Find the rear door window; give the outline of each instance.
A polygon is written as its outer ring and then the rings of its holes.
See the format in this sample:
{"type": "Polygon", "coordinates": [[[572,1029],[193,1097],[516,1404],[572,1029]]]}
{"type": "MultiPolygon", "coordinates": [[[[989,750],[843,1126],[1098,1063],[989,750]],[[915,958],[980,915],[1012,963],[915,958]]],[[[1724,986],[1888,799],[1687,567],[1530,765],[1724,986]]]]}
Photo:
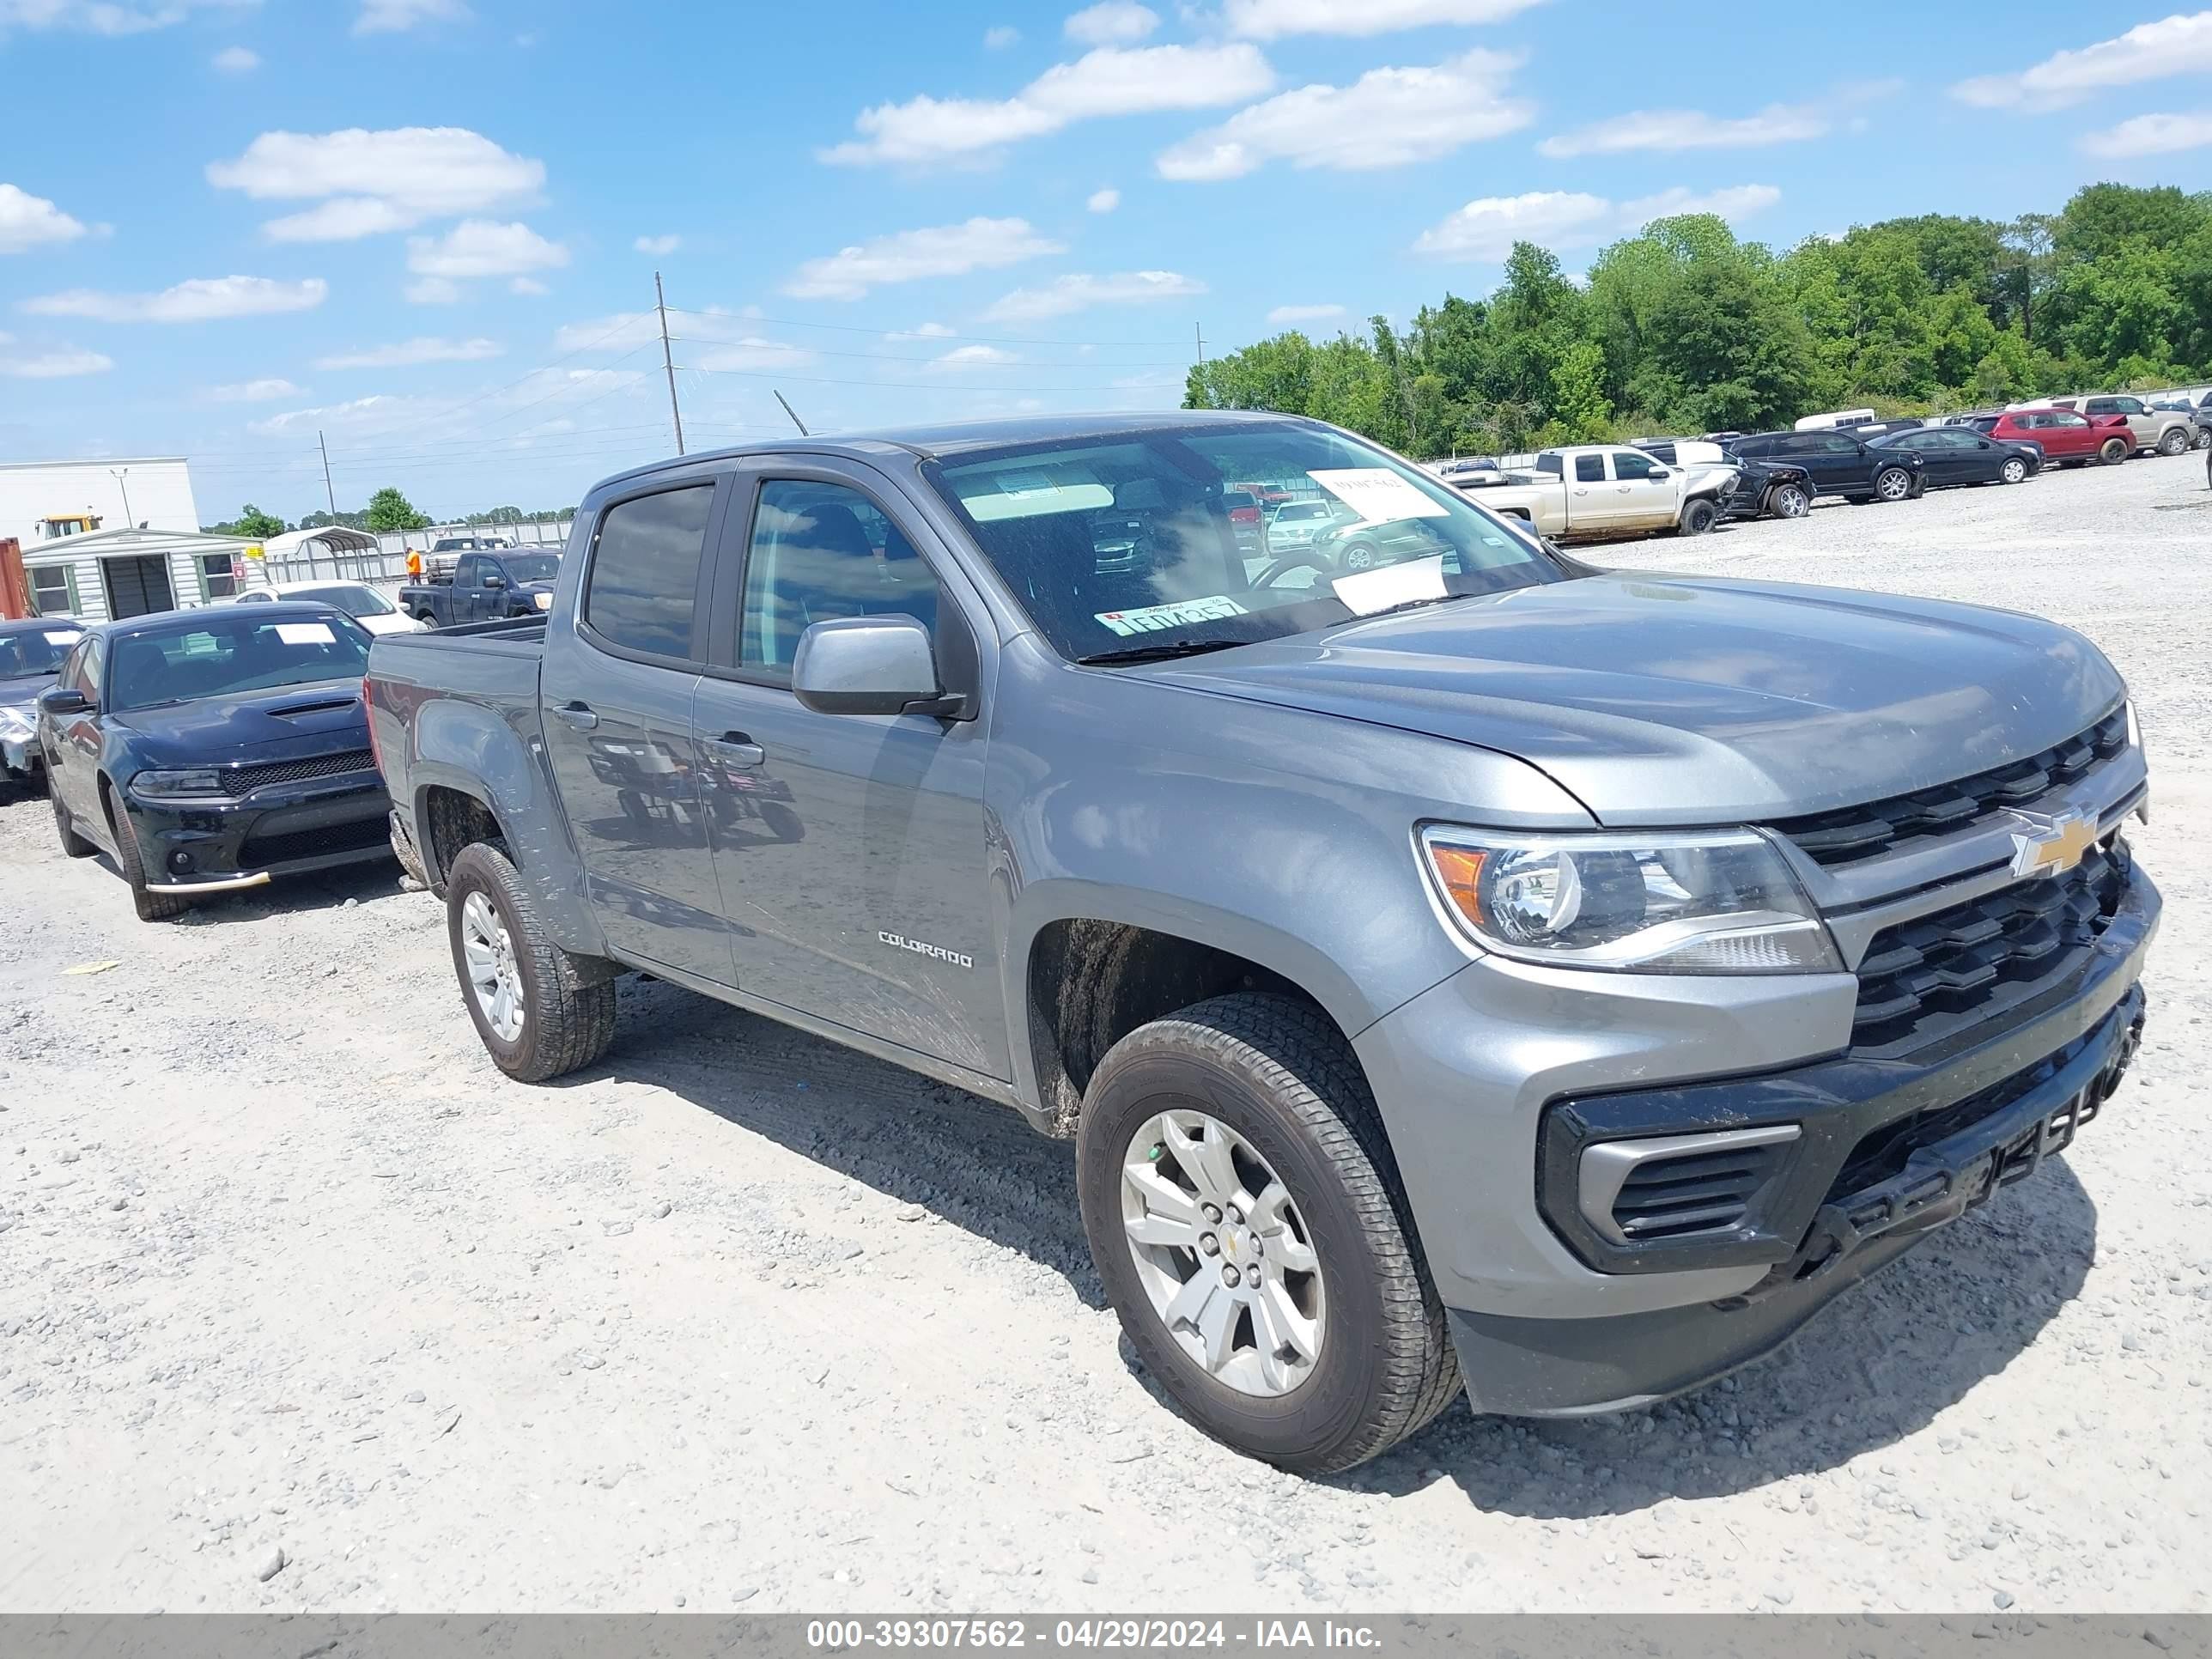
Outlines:
{"type": "Polygon", "coordinates": [[[715,486],[708,482],[632,498],[605,509],[595,535],[584,595],[583,621],[600,641],[627,651],[684,660],[699,659],[694,643],[696,603],[715,486]]]}

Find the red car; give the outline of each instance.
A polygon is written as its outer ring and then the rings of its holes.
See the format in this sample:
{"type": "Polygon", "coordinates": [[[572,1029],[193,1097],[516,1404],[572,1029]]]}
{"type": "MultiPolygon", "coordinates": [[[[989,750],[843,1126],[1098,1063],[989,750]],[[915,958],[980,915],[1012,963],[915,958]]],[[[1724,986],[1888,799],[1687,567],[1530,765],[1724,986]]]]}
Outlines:
{"type": "Polygon", "coordinates": [[[2074,465],[2094,460],[2116,465],[2133,453],[2136,441],[2124,414],[2087,417],[2064,408],[2036,408],[2006,411],[1986,432],[1994,440],[2037,444],[2042,448],[2047,464],[2074,465]]]}

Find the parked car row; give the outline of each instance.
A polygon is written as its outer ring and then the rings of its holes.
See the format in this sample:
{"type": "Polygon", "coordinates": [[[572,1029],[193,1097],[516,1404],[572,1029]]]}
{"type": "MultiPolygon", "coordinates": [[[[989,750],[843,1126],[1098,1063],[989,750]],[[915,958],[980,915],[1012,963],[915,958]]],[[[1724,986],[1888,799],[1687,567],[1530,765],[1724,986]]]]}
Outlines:
{"type": "MultiPolygon", "coordinates": [[[[548,607],[460,629],[377,635],[333,605],[288,599],[0,635],[1,685],[49,678],[34,723],[63,851],[112,855],[143,919],[283,875],[392,853],[441,900],[459,1006],[502,1073],[542,1083],[603,1060],[617,1042],[616,981],[641,972],[1000,1102],[1075,1145],[1076,1198],[1100,1281],[1148,1376],[1206,1433],[1294,1472],[1339,1472],[1385,1452],[1467,1392],[1477,1411],[1545,1417],[1640,1408],[1771,1351],[1841,1290],[2045,1164],[2103,1110],[2142,1041],[2141,972],[2160,906],[2124,835],[2149,786],[2125,684],[2083,637],[2033,617],[1922,600],[1592,569],[1536,533],[1632,509],[1688,531],[1735,498],[1749,468],[1617,445],[1572,447],[1519,483],[1457,489],[1366,442],[1306,419],[1195,411],[914,429],[888,442],[787,441],[665,461],[596,485],[548,607]]],[[[1924,483],[1934,451],[1879,447],[1837,487],[1882,500],[1884,468],[1924,483]]]]}

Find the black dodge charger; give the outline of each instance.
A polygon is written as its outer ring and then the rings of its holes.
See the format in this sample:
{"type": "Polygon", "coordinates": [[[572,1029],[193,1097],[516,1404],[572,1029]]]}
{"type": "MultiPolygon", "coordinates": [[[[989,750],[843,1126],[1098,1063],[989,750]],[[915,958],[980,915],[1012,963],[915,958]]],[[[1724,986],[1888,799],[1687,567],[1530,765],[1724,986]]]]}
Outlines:
{"type": "Polygon", "coordinates": [[[264,884],[273,878],[388,855],[386,792],[370,747],[361,689],[371,636],[344,613],[318,604],[278,604],[161,613],[93,629],[69,652],[56,684],[40,696],[38,729],[60,842],[72,858],[110,851],[144,921],[174,916],[198,896],[264,884]]]}

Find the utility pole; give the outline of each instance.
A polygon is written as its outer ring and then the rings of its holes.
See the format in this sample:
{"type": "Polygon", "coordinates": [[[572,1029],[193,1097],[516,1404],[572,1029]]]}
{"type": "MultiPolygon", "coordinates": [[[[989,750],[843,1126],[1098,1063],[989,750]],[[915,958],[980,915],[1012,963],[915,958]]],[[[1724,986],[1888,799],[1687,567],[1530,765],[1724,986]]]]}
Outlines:
{"type": "Polygon", "coordinates": [[[323,433],[319,429],[318,438],[326,485],[326,497],[331,515],[335,523],[337,516],[337,510],[336,507],[334,488],[331,479],[326,445],[323,433]]]}
{"type": "Polygon", "coordinates": [[[780,392],[772,388],[772,392],[787,416],[792,420],[802,436],[811,436],[807,428],[780,392]]]}
{"type": "Polygon", "coordinates": [[[660,273],[655,271],[656,301],[675,434],[676,445],[679,456],[686,453],[671,353],[665,297],[660,273]]]}
{"type": "Polygon", "coordinates": [[[1202,333],[1202,325],[1194,321],[1194,327],[1197,354],[1197,366],[1202,369],[1206,362],[1206,349],[1202,333]]]}
{"type": "Polygon", "coordinates": [[[129,470],[128,466],[118,469],[110,468],[111,474],[118,479],[125,514],[125,529],[136,528],[136,522],[132,516],[127,492],[127,474],[129,470]]]}

